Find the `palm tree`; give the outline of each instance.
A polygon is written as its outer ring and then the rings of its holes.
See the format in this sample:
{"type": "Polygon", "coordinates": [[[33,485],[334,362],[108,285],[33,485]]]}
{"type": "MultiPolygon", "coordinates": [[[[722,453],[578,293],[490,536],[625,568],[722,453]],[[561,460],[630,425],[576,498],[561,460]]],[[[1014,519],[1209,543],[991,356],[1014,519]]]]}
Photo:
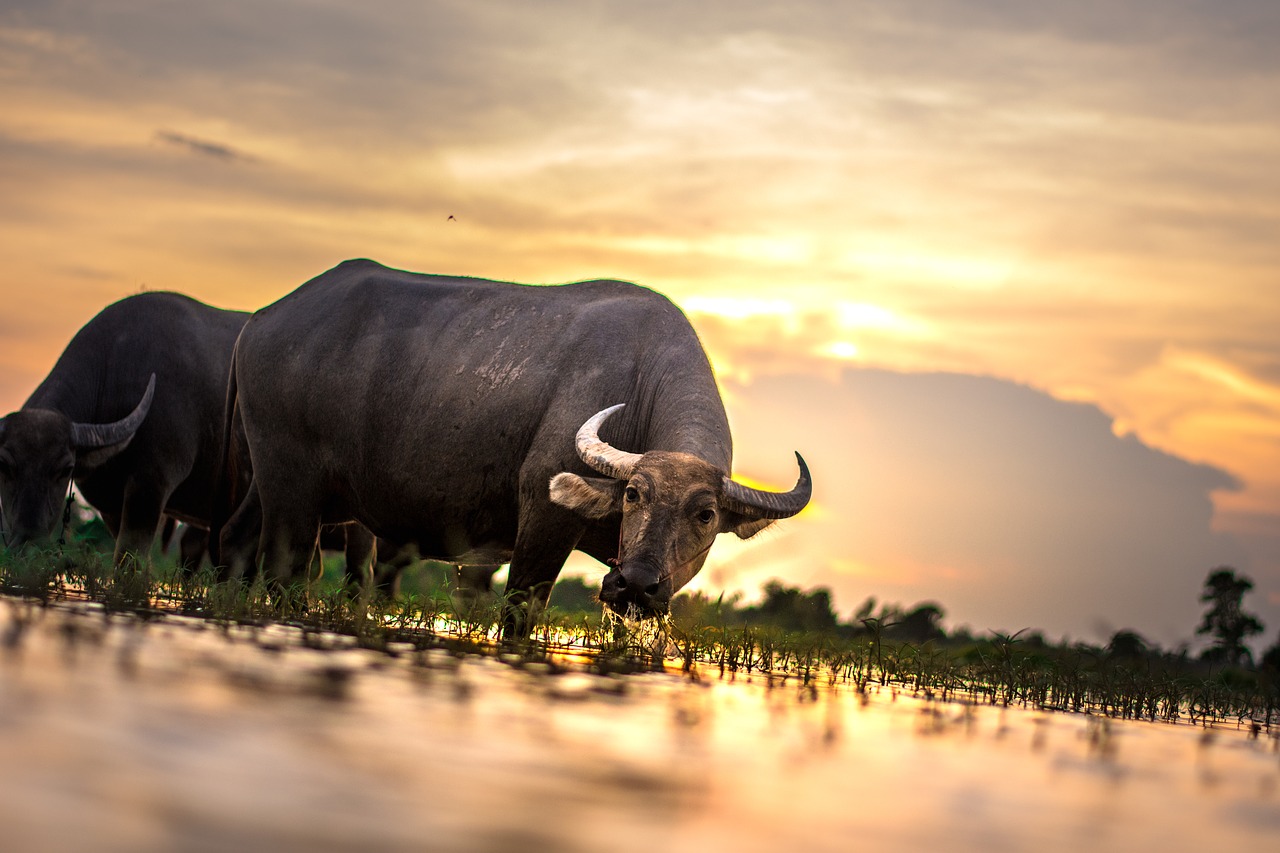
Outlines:
{"type": "Polygon", "coordinates": [[[1245,638],[1262,632],[1263,626],[1256,617],[1242,610],[1242,597],[1254,587],[1252,581],[1243,575],[1237,575],[1234,569],[1224,566],[1212,570],[1206,579],[1204,591],[1200,597],[1201,602],[1210,604],[1196,633],[1213,635],[1215,643],[1203,656],[1219,659],[1231,664],[1238,664],[1243,660],[1252,663],[1251,651],[1242,643],[1245,638]]]}

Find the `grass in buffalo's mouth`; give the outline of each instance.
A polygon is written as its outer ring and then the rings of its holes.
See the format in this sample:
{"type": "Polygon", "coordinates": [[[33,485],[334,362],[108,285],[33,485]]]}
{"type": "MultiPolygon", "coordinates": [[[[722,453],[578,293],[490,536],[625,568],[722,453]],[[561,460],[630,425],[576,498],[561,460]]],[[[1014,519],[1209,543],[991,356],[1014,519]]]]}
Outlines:
{"type": "Polygon", "coordinates": [[[293,624],[311,638],[327,633],[344,634],[371,649],[434,648],[496,656],[516,666],[538,661],[554,671],[573,665],[604,673],[675,668],[694,675],[757,676],[811,688],[841,684],[859,691],[888,689],[942,701],[961,701],[1170,722],[1232,723],[1258,733],[1280,732],[1280,679],[1274,671],[1209,665],[1182,655],[1162,653],[1119,657],[1097,647],[1029,641],[1022,633],[958,641],[905,642],[889,638],[875,619],[853,636],[731,622],[718,606],[680,608],[662,620],[629,620],[607,614],[598,606],[550,606],[532,615],[530,635],[517,642],[501,642],[504,596],[464,596],[441,573],[392,597],[349,590],[332,566],[323,578],[307,586],[277,589],[263,581],[219,583],[212,568],[186,573],[164,556],[114,567],[110,555],[78,542],[64,548],[0,554],[0,593],[38,606],[62,600],[94,601],[105,609],[158,619],[175,612],[221,624],[293,624]]]}

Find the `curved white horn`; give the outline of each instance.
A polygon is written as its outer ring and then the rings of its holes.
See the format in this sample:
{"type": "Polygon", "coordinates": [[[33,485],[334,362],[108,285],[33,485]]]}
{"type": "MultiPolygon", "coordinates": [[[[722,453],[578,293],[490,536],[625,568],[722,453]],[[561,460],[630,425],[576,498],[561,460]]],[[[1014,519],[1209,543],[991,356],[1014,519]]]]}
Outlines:
{"type": "Polygon", "coordinates": [[[624,408],[625,404],[617,404],[599,412],[587,420],[579,429],[575,438],[575,445],[580,458],[597,472],[616,479],[628,479],[642,455],[616,449],[598,437],[598,431],[603,422],[616,411],[624,408]]]}

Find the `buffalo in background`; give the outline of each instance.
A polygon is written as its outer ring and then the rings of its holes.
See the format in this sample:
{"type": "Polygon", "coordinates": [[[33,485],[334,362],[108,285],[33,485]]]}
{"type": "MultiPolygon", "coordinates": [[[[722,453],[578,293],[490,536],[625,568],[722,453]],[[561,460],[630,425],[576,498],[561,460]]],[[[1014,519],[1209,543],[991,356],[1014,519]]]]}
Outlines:
{"type": "Polygon", "coordinates": [[[114,559],[118,565],[129,555],[148,555],[164,515],[202,529],[208,527],[223,454],[222,421],[228,372],[234,343],[249,314],[218,309],[177,293],[149,292],[125,298],[103,309],[74,336],[53,368],[20,410],[0,419],[0,499],[6,544],[12,548],[50,537],[59,529],[72,478],[82,497],[100,513],[115,542],[114,559]]]}

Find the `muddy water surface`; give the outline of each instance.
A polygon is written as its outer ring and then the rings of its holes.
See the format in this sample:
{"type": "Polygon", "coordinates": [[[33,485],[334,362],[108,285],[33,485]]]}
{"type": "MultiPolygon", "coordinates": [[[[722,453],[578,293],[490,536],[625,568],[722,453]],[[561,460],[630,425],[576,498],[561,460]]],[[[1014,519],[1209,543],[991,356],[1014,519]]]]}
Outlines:
{"type": "Polygon", "coordinates": [[[608,677],[402,648],[392,655],[354,648],[346,637],[305,638],[298,628],[225,628],[176,616],[145,622],[82,605],[35,608],[0,598],[0,849],[11,851],[429,850],[434,851],[825,851],[869,849],[983,851],[1280,849],[1280,758],[1274,738],[1236,731],[928,702],[887,690],[860,695],[846,687],[812,689],[790,680],[663,673],[608,677]]]}

